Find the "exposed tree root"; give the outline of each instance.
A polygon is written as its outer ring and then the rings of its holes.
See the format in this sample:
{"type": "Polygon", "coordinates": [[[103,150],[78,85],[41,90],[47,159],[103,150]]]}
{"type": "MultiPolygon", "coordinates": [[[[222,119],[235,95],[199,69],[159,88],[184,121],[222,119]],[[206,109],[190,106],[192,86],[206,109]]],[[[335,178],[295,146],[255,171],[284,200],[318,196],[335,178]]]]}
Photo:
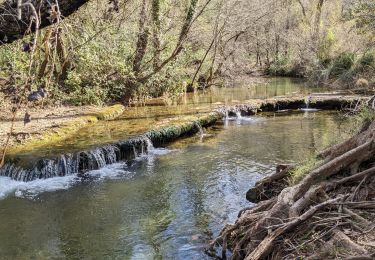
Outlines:
{"type": "Polygon", "coordinates": [[[375,120],[354,137],[347,141],[324,151],[319,156],[323,159],[322,163],[305,176],[301,182],[291,187],[287,187],[287,179],[291,166],[284,166],[278,169],[276,173],[258,182],[247,194],[247,199],[253,202],[260,202],[257,206],[245,209],[241,211],[237,220],[234,224],[225,226],[219,236],[210,244],[208,252],[220,259],[226,259],[228,255],[232,259],[294,259],[298,258],[309,259],[374,259],[375,247],[375,181],[375,169],[372,165],[375,158],[375,120]]]}
{"type": "Polygon", "coordinates": [[[287,184],[287,177],[289,176],[289,172],[294,168],[292,165],[278,165],[276,168],[276,172],[273,174],[264,178],[256,183],[256,185],[247,192],[246,197],[250,202],[257,203],[261,201],[266,200],[275,196],[279,194],[283,188],[285,188],[287,184]]]}

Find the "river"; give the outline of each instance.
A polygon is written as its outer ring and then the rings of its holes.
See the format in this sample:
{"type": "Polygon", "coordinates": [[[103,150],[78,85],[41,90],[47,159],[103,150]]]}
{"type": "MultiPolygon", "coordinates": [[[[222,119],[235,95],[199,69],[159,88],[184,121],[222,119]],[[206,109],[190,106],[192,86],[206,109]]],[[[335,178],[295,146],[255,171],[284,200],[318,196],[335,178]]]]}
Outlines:
{"type": "MultiPolygon", "coordinates": [[[[226,223],[233,222],[240,208],[252,206],[245,198],[246,191],[259,179],[275,170],[275,164],[299,162],[307,159],[318,150],[349,135],[350,122],[337,112],[323,111],[313,113],[297,112],[285,114],[266,113],[251,117],[233,118],[220,122],[205,131],[204,139],[199,135],[180,140],[165,147],[154,148],[132,161],[118,163],[87,173],[83,178],[73,175],[29,182],[18,182],[0,176],[0,259],[209,259],[204,253],[204,248],[226,223]]],[[[149,128],[158,120],[177,116],[173,115],[155,114],[172,110],[153,108],[154,114],[145,113],[149,108],[138,108],[137,116],[148,115],[137,123],[136,118],[125,112],[122,118],[106,125],[99,125],[79,133],[75,142],[70,140],[54,150],[79,149],[95,145],[99,142],[108,142],[127,137],[149,128]],[[136,132],[129,134],[124,130],[136,128],[136,132]],[[126,127],[119,127],[127,122],[126,127]]],[[[273,86],[276,92],[270,96],[288,93],[310,91],[297,83],[288,82],[290,90],[285,91],[285,84],[273,86]]],[[[225,99],[232,94],[231,101],[252,98],[243,94],[243,86],[225,90],[225,99]]],[[[201,98],[198,103],[184,102],[193,108],[198,106],[226,101],[219,98],[201,98]]],[[[24,156],[29,159],[44,154],[36,151],[24,156]]],[[[180,110],[173,108],[181,114],[191,111],[185,108],[180,110]]],[[[49,148],[48,154],[55,149],[49,148]]]]}

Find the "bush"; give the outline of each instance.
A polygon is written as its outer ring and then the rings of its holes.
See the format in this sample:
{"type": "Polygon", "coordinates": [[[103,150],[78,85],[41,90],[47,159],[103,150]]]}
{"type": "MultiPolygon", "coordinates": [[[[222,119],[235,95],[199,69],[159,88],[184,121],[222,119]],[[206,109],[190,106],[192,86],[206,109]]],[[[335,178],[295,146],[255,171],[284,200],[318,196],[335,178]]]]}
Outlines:
{"type": "Polygon", "coordinates": [[[299,66],[296,62],[292,60],[287,56],[281,56],[276,60],[269,65],[266,69],[266,72],[268,75],[275,76],[298,77],[303,77],[304,75],[302,66],[299,66]]]}
{"type": "Polygon", "coordinates": [[[352,53],[343,53],[341,54],[333,60],[332,67],[330,73],[331,76],[338,76],[344,74],[344,73],[349,71],[353,66],[354,65],[355,55],[352,53]]]}
{"type": "Polygon", "coordinates": [[[370,51],[365,53],[358,59],[358,60],[356,64],[356,68],[355,68],[357,72],[362,72],[375,69],[375,55],[374,51],[370,51]]]}

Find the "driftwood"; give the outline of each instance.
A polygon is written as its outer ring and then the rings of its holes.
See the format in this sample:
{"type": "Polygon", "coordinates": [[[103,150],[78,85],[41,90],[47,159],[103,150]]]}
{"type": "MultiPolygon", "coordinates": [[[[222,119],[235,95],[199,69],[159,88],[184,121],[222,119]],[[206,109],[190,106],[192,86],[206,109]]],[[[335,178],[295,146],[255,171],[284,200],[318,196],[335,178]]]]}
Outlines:
{"type": "Polygon", "coordinates": [[[293,259],[302,257],[308,259],[334,259],[338,257],[342,259],[353,259],[358,255],[359,259],[368,259],[375,251],[375,247],[365,246],[356,240],[365,235],[371,240],[375,238],[375,226],[373,220],[375,216],[375,167],[371,166],[375,158],[374,132],[375,126],[375,121],[361,130],[355,137],[320,153],[321,162],[295,186],[287,187],[286,182],[290,166],[279,169],[276,173],[261,180],[247,194],[247,199],[253,202],[260,202],[257,206],[240,211],[239,217],[233,225],[226,225],[220,234],[209,246],[208,251],[212,256],[217,247],[221,247],[221,255],[217,258],[226,259],[228,250],[232,252],[231,259],[293,259]],[[340,256],[327,256],[338,249],[340,256]],[[318,253],[315,248],[320,248],[318,253]]]}

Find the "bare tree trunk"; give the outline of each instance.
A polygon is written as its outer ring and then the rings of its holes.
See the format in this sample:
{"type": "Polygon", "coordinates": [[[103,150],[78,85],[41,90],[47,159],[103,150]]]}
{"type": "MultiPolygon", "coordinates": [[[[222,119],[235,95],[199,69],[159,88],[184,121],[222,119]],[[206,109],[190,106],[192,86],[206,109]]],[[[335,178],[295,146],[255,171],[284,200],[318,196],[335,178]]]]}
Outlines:
{"type": "Polygon", "coordinates": [[[160,0],[152,0],[152,17],[153,25],[152,29],[153,31],[153,46],[154,50],[153,65],[154,69],[158,68],[160,65],[161,44],[160,35],[161,28],[160,13],[160,0]]]}
{"type": "Polygon", "coordinates": [[[140,71],[141,67],[142,61],[146,53],[148,43],[149,29],[147,26],[147,0],[143,0],[139,19],[139,28],[138,39],[136,44],[136,48],[133,63],[133,71],[135,75],[138,75],[140,71]]]}
{"type": "Polygon", "coordinates": [[[256,36],[256,66],[258,66],[260,62],[260,51],[259,47],[258,32],[256,28],[256,34],[255,32],[256,36]]]}
{"type": "MultiPolygon", "coordinates": [[[[30,33],[28,30],[33,14],[31,10],[26,6],[22,8],[21,17],[19,17],[16,1],[7,0],[0,4],[0,45],[7,43],[13,42],[13,41],[23,37],[26,34],[30,33]]],[[[30,3],[33,4],[38,12],[40,9],[40,28],[45,27],[53,23],[53,19],[51,19],[51,6],[47,0],[31,0],[30,3]]],[[[84,4],[89,0],[59,0],[59,9],[62,17],[66,17],[78,10],[78,8],[84,4]]],[[[31,27],[32,31],[35,31],[35,27],[31,27]]],[[[55,1],[50,1],[53,3],[55,1]]]]}
{"type": "Polygon", "coordinates": [[[287,6],[287,14],[286,23],[284,39],[284,55],[287,56],[288,54],[289,43],[288,40],[289,39],[288,34],[290,29],[291,19],[291,3],[288,1],[286,2],[287,6]]]}
{"type": "Polygon", "coordinates": [[[316,8],[316,12],[314,25],[313,34],[313,40],[316,45],[317,46],[319,42],[320,38],[320,25],[321,21],[322,9],[324,2],[324,0],[318,0],[318,3],[316,8]]]}
{"type": "MultiPolygon", "coordinates": [[[[198,3],[198,0],[190,0],[190,5],[188,10],[186,16],[184,23],[180,32],[180,35],[177,43],[175,48],[170,56],[160,63],[161,64],[150,73],[146,75],[138,77],[137,80],[139,82],[144,83],[154,75],[156,74],[166,66],[166,65],[177,57],[183,49],[183,45],[185,41],[190,30],[191,26],[195,19],[194,18],[196,12],[196,8],[198,3]]],[[[201,15],[203,11],[211,1],[212,0],[207,0],[206,4],[204,6],[200,12],[197,16],[197,17],[201,15]]]]}
{"type": "Polygon", "coordinates": [[[47,71],[47,67],[50,61],[50,40],[52,33],[52,29],[50,28],[46,30],[45,35],[43,40],[44,48],[44,59],[39,69],[38,78],[41,79],[46,75],[47,71]]]}
{"type": "Polygon", "coordinates": [[[275,36],[275,60],[278,60],[279,58],[280,40],[280,36],[281,35],[277,34],[275,36]]]}
{"type": "Polygon", "coordinates": [[[301,7],[302,13],[305,19],[306,19],[307,16],[305,7],[302,2],[301,0],[298,0],[298,4],[299,3],[301,7]]]}
{"type": "Polygon", "coordinates": [[[63,81],[64,80],[67,78],[69,70],[72,68],[72,63],[66,48],[63,38],[63,34],[61,30],[59,28],[56,33],[57,33],[57,39],[56,48],[57,52],[60,62],[61,70],[59,74],[58,79],[63,81]]]}

